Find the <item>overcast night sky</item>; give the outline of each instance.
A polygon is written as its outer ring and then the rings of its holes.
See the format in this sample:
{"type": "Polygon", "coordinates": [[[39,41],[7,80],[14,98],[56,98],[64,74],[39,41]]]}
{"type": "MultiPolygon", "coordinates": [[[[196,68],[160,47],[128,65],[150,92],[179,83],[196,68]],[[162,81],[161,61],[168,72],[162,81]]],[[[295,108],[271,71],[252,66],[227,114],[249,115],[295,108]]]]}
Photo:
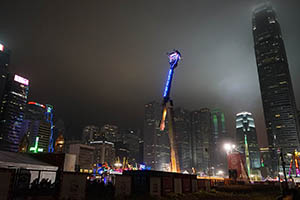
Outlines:
{"type": "MultiPolygon", "coordinates": [[[[100,126],[108,122],[123,127],[143,128],[144,104],[153,100],[162,100],[162,94],[169,67],[166,54],[176,47],[182,54],[183,58],[175,72],[171,94],[174,104],[192,110],[196,110],[205,107],[224,110],[229,132],[234,133],[234,120],[236,112],[247,111],[254,113],[260,145],[265,145],[266,141],[263,113],[253,45],[252,29],[251,25],[252,11],[262,0],[189,0],[183,1],[171,0],[118,0],[108,1],[90,0],[86,1],[74,0],[18,0],[0,0],[0,39],[12,52],[10,70],[30,79],[29,100],[55,105],[55,119],[62,119],[68,128],[67,137],[78,137],[85,125],[94,124],[100,126]]],[[[298,107],[300,106],[300,38],[300,0],[273,0],[272,4],[276,11],[282,31],[287,53],[293,85],[298,107]]]]}

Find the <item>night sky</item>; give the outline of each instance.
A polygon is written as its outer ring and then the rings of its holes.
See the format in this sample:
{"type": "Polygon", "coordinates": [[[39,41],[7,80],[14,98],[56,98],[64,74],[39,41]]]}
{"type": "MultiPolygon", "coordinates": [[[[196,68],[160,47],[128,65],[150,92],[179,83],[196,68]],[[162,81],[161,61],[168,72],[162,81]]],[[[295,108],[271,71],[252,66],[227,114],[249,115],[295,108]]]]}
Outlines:
{"type": "MultiPolygon", "coordinates": [[[[10,70],[30,79],[30,100],[54,105],[56,120],[61,119],[65,122],[68,137],[78,137],[85,125],[94,124],[100,126],[106,123],[111,123],[122,127],[143,128],[144,104],[153,100],[161,101],[169,66],[166,53],[175,48],[182,53],[183,59],[176,70],[171,95],[175,105],[194,110],[205,107],[224,109],[229,133],[234,133],[234,120],[236,112],[247,111],[254,113],[260,145],[266,145],[264,121],[253,43],[251,21],[253,9],[261,0],[191,0],[187,1],[167,0],[114,0],[108,1],[90,0],[86,1],[74,0],[18,0],[0,0],[0,39],[12,52],[10,70]]],[[[272,4],[276,10],[282,30],[298,107],[300,106],[300,42],[300,2],[296,0],[273,0],[272,4]]]]}

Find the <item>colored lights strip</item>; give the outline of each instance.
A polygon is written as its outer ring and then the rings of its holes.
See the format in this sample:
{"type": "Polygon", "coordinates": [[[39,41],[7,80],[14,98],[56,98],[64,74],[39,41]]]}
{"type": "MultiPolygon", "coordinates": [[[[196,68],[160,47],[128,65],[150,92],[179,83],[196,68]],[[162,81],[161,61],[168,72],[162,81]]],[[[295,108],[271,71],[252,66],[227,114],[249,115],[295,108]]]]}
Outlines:
{"type": "Polygon", "coordinates": [[[35,146],[34,147],[30,147],[30,151],[32,151],[34,153],[43,152],[43,149],[42,148],[38,148],[39,137],[36,137],[35,146]]]}
{"type": "Polygon", "coordinates": [[[40,104],[36,102],[28,102],[28,104],[33,105],[40,106],[38,107],[46,108],[46,106],[42,104],[40,104]]]}
{"type": "Polygon", "coordinates": [[[160,130],[163,131],[165,128],[165,121],[167,113],[167,108],[165,107],[164,106],[162,118],[160,126],[160,130]]]}
{"type": "Polygon", "coordinates": [[[170,84],[173,74],[174,71],[173,68],[170,68],[167,81],[164,92],[163,97],[166,97],[168,93],[170,86],[170,84]]]}
{"type": "Polygon", "coordinates": [[[54,150],[53,143],[54,145],[53,131],[54,133],[53,128],[54,130],[53,119],[53,106],[49,104],[46,104],[47,110],[46,114],[47,116],[47,121],[50,122],[51,126],[51,132],[49,144],[48,148],[48,152],[53,152],[54,150]]]}
{"type": "Polygon", "coordinates": [[[17,75],[14,76],[14,81],[18,82],[25,85],[29,85],[29,80],[17,75]]]}

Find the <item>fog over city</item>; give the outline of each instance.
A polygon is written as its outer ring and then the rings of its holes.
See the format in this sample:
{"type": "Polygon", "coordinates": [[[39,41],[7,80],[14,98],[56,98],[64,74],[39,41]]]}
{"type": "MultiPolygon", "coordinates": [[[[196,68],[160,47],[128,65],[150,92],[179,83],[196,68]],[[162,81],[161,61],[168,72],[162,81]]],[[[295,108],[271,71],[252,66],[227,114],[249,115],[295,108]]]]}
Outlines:
{"type": "MultiPolygon", "coordinates": [[[[79,137],[85,125],[92,124],[101,126],[106,123],[115,124],[119,126],[142,128],[144,117],[144,104],[154,100],[161,101],[165,82],[169,67],[166,53],[176,48],[181,52],[183,58],[176,69],[171,94],[175,107],[179,106],[191,110],[207,107],[211,109],[218,108],[224,111],[228,130],[231,135],[235,133],[235,114],[242,111],[248,111],[254,114],[260,146],[266,146],[265,129],[252,32],[252,10],[262,1],[232,0],[222,1],[218,0],[168,1],[142,1],[138,0],[126,1],[75,1],[18,1],[12,0],[0,2],[0,40],[12,51],[10,68],[30,80],[29,100],[55,105],[54,106],[56,120],[61,119],[66,123],[68,137],[79,137]]],[[[299,55],[300,49],[299,41],[300,29],[300,2],[295,0],[279,1],[270,1],[277,13],[285,44],[298,109],[300,105],[300,59],[299,55]]]]}

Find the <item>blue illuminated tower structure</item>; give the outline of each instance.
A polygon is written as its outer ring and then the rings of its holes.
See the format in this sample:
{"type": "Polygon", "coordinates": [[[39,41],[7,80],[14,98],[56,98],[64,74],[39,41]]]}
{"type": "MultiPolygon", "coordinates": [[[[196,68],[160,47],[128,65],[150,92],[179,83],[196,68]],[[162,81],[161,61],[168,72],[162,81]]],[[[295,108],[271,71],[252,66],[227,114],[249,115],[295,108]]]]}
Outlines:
{"type": "Polygon", "coordinates": [[[29,80],[17,75],[9,75],[5,87],[0,109],[0,149],[2,150],[16,152],[19,150],[19,144],[22,139],[20,133],[24,117],[24,111],[27,100],[28,93],[29,89],[29,80]]]}
{"type": "Polygon", "coordinates": [[[163,102],[162,107],[163,105],[162,119],[160,125],[160,129],[162,132],[165,128],[166,121],[165,121],[168,114],[168,131],[170,146],[170,156],[171,164],[170,169],[171,167],[171,172],[180,172],[179,162],[178,158],[177,147],[175,139],[174,121],[173,116],[174,116],[173,111],[173,103],[171,99],[170,98],[170,93],[171,87],[174,71],[178,64],[178,62],[181,58],[181,53],[180,55],[179,51],[176,50],[168,54],[170,67],[166,84],[165,89],[163,95],[163,102]]]}

